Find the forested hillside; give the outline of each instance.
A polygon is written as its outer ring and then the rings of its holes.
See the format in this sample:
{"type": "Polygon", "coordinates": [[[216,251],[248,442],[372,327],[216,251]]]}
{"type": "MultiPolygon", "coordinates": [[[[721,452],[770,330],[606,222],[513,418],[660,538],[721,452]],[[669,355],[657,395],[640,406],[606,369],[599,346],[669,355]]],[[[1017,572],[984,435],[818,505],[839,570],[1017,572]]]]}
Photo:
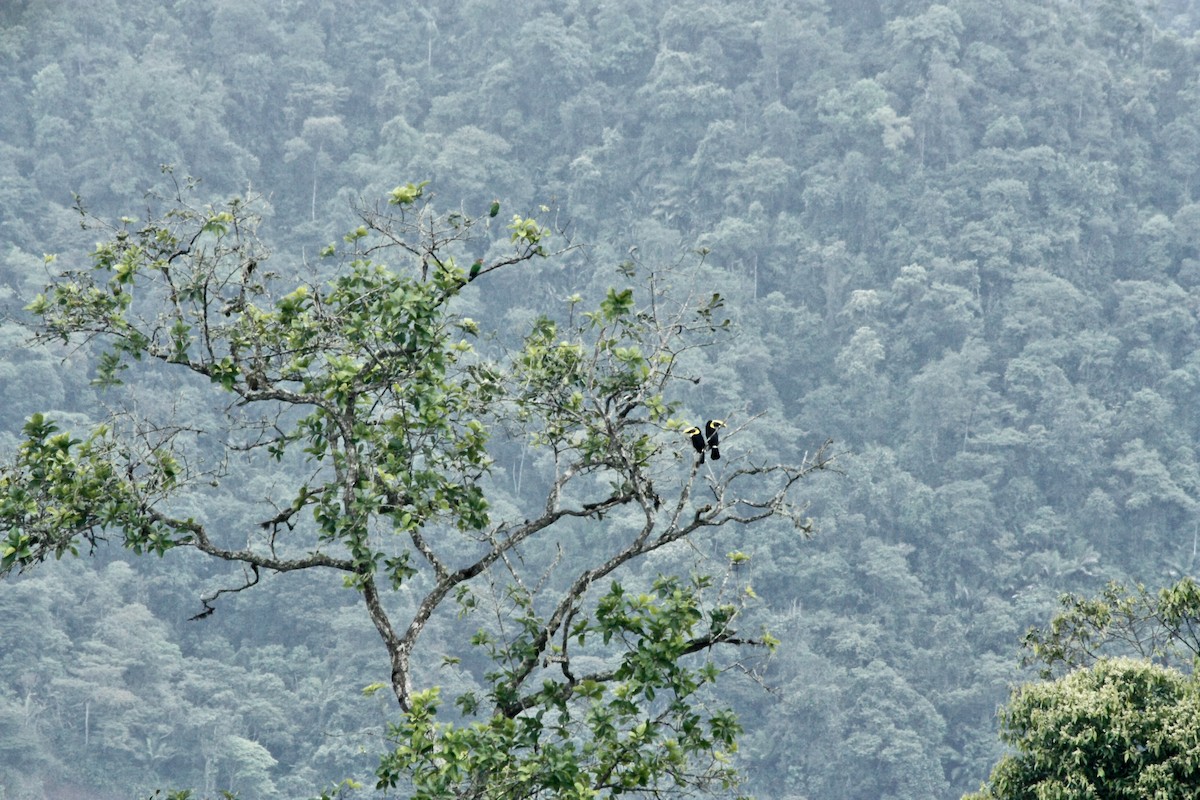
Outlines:
{"type": "MultiPolygon", "coordinates": [[[[72,4],[11,0],[0,7],[0,358],[0,458],[9,459],[25,419],[38,410],[81,421],[103,409],[88,347],[27,347],[23,308],[46,282],[48,257],[82,265],[95,242],[72,209],[74,195],[98,215],[140,214],[145,192],[163,188],[166,163],[217,198],[252,189],[270,198],[265,226],[277,270],[303,276],[320,250],[352,226],[351,203],[374,201],[402,182],[427,180],[441,206],[484,215],[493,197],[520,213],[543,205],[582,249],[503,277],[474,299],[476,317],[495,330],[521,326],[574,293],[603,291],[620,262],[679,267],[699,293],[721,292],[735,332],[706,353],[685,410],[749,425],[721,446],[787,460],[834,439],[842,471],[805,487],[819,533],[810,541],[768,524],[697,543],[715,557],[742,550],[765,624],[781,642],[759,686],[747,680],[733,700],[747,729],[738,758],[759,798],[955,798],[978,787],[1002,752],[994,712],[1020,673],[1017,646],[1026,627],[1047,620],[1062,591],[1094,591],[1112,578],[1156,587],[1198,568],[1200,513],[1200,354],[1200,8],[1194,2],[949,0],[944,3],[798,0],[576,0],[511,5],[478,0],[426,4],[127,0],[72,4]]],[[[146,797],[157,787],[237,790],[242,798],[296,797],[373,769],[388,703],[360,692],[388,669],[356,598],[276,575],[195,622],[199,594],[222,584],[213,566],[186,556],[132,560],[104,549],[91,559],[50,563],[0,582],[0,798],[146,797]]],[[[524,462],[498,453],[497,488],[520,496],[524,462]]],[[[230,525],[252,523],[230,498],[230,525]]],[[[143,387],[160,402],[176,388],[143,387]]]]}

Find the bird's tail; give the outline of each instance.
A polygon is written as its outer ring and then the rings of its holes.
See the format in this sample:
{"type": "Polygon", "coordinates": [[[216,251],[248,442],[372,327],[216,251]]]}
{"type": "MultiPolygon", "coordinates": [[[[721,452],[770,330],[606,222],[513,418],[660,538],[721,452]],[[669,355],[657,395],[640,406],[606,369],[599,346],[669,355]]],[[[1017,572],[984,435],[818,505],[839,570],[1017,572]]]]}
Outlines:
{"type": "Polygon", "coordinates": [[[715,461],[720,459],[720,452],[718,447],[715,446],[710,449],[712,459],[715,461]]]}

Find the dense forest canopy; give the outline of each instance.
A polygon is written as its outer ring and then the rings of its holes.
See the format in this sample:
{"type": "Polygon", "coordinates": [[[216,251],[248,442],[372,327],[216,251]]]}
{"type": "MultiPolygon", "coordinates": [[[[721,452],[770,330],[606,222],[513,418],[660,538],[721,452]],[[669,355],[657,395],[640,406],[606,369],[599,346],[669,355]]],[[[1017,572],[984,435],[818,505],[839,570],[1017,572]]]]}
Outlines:
{"type": "MultiPolygon", "coordinates": [[[[83,264],[96,241],[72,209],[74,194],[101,217],[137,213],[145,193],[163,186],[162,164],[199,177],[214,200],[250,189],[267,197],[264,225],[277,265],[304,277],[322,248],[352,228],[354,203],[426,178],[438,204],[479,216],[494,198],[525,213],[543,205],[581,247],[562,261],[533,264],[492,281],[469,311],[487,329],[516,330],[574,293],[602,294],[618,264],[682,265],[697,288],[722,294],[735,333],[706,357],[684,413],[754,423],[723,444],[794,459],[831,437],[844,449],[843,478],[813,484],[809,496],[820,533],[807,543],[768,527],[696,544],[712,557],[744,551],[763,621],[781,641],[758,687],[749,682],[726,697],[749,721],[738,760],[759,797],[951,798],[976,789],[1002,753],[995,710],[1020,674],[1016,647],[1024,630],[1051,614],[1062,591],[1095,592],[1110,579],[1156,586],[1195,572],[1200,544],[1197,385],[1200,294],[1200,8],[1185,0],[862,2],[751,0],[724,3],[579,0],[512,7],[483,0],[398,9],[382,2],[97,2],[78,12],[55,3],[17,0],[0,7],[0,295],[3,299],[0,452],[13,453],[26,418],[40,410],[82,423],[112,400],[92,385],[92,350],[28,345],[24,311],[54,266],[83,264]]],[[[359,689],[380,679],[378,642],[354,612],[355,595],[318,594],[296,576],[271,576],[268,590],[238,594],[209,619],[192,623],[197,598],[229,577],[185,555],[150,564],[101,550],[94,559],[52,564],[0,584],[0,792],[6,797],[123,796],[165,785],[237,790],[245,798],[295,796],[373,767],[374,742],[391,709],[359,689]]],[[[497,483],[516,498],[537,473],[514,452],[498,454],[497,483]]],[[[271,494],[272,476],[261,473],[242,487],[247,496],[271,494]]],[[[230,525],[255,523],[236,496],[227,498],[230,525]]],[[[138,387],[148,398],[189,394],[166,383],[138,387]]]]}

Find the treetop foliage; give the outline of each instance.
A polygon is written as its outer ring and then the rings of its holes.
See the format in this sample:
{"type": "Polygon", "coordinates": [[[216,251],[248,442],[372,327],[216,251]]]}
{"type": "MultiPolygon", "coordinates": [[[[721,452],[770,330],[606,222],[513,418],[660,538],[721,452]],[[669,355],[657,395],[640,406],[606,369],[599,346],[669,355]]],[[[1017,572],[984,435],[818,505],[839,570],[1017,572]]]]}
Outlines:
{"type": "Polygon", "coordinates": [[[1200,740],[1197,736],[1200,689],[1194,668],[1200,655],[1196,624],[1200,614],[1200,592],[1194,579],[1187,577],[1154,593],[1139,585],[1132,590],[1112,581],[1095,597],[1063,595],[1061,609],[1046,628],[1032,628],[1024,638],[1029,660],[1040,662],[1042,682],[1028,682],[1013,690],[1008,704],[1001,712],[1002,738],[1014,751],[1002,757],[983,788],[967,800],[1052,796],[1068,798],[1105,797],[1191,797],[1200,785],[1200,740]]]}
{"type": "Polygon", "coordinates": [[[1090,668],[1075,671],[1053,682],[1029,684],[1017,690],[1003,713],[1004,740],[1017,751],[1004,757],[993,771],[987,787],[967,800],[1002,800],[1006,798],[1044,797],[1181,798],[1194,797],[1200,768],[1200,689],[1193,678],[1143,661],[1126,658],[1101,658],[1090,668]]]}
{"type": "Polygon", "coordinates": [[[681,466],[682,423],[672,418],[682,358],[724,329],[720,294],[679,301],[662,275],[650,274],[643,290],[610,288],[593,310],[571,311],[565,323],[539,316],[523,339],[505,344],[494,358],[475,346],[480,326],[455,309],[459,294],[495,271],[549,256],[553,232],[530,217],[514,215],[501,256],[485,256],[494,214],[481,223],[461,212],[437,213],[425,194],[426,181],[394,189],[385,204],[359,207],[360,226],[323,254],[333,264],[298,286],[272,271],[252,197],[209,207],[188,204],[188,181],[161,212],[110,226],[88,269],[66,270],[29,304],[44,339],[91,339],[103,348],[95,382],[110,389],[154,368],[199,377],[225,401],[217,427],[141,411],[129,403],[80,439],[39,413],[28,421],[15,462],[0,468],[0,529],[5,533],[0,570],[6,573],[116,538],[131,550],[161,555],[180,547],[245,566],[245,581],[203,597],[202,618],[214,612],[219,596],[256,587],[263,572],[333,571],[359,593],[390,658],[390,684],[401,714],[387,735],[394,747],[378,769],[378,788],[408,784],[416,797],[594,796],[597,792],[734,785],[737,773],[728,760],[741,728],[728,708],[709,709],[698,693],[721,674],[711,650],[773,645],[773,638],[739,633],[741,611],[753,591],[730,594],[707,577],[660,577],[648,593],[630,593],[618,579],[626,565],[709,528],[786,518],[806,535],[812,526],[792,497],[800,479],[830,463],[823,449],[800,465],[758,463],[745,453],[719,474],[681,466]],[[417,669],[418,642],[435,619],[491,605],[500,625],[482,627],[471,639],[494,666],[479,677],[490,688],[458,694],[453,705],[471,724],[439,721],[440,688],[417,669]],[[279,504],[268,498],[250,530],[227,530],[204,514],[179,513],[201,483],[217,490],[240,463],[274,466],[292,487],[279,504]],[[494,518],[487,497],[493,431],[542,455],[544,499],[523,518],[494,518]],[[602,532],[605,515],[629,506],[638,524],[564,565],[527,563],[525,554],[568,524],[587,521],[602,532]],[[413,586],[415,605],[397,607],[389,595],[413,586]]]}

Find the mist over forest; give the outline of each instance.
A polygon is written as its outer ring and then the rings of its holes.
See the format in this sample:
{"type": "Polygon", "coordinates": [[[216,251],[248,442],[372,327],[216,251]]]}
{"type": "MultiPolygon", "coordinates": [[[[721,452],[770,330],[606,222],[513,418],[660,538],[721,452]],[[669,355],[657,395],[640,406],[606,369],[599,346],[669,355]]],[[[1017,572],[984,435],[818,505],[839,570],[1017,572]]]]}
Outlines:
{"type": "MultiPolygon", "coordinates": [[[[1050,620],[1063,593],[1095,594],[1111,581],[1157,588],[1197,572],[1200,540],[1200,5],[1190,0],[946,0],[943,4],[902,0],[589,0],[404,4],[318,0],[98,0],[84,4],[7,0],[0,11],[0,462],[17,453],[26,421],[38,411],[82,427],[125,405],[210,417],[202,381],[177,382],[164,370],[114,390],[95,386],[98,342],[31,343],[26,309],[58,268],[85,268],[101,234],[81,226],[76,204],[102,219],[150,215],[190,175],[205,202],[259,194],[271,269],[293,283],[320,274],[320,253],[400,185],[421,181],[437,209],[487,219],[491,204],[553,224],[564,255],[520,264],[466,289],[460,302],[498,351],[543,315],[562,316],[576,294],[596,302],[629,271],[662,271],[680,292],[721,297],[731,330],[689,360],[690,389],[671,397],[684,420],[724,419],[723,458],[751,452],[764,463],[800,460],[832,439],[837,468],[800,485],[813,537],[777,521],[707,531],[687,550],[656,553],[631,577],[644,580],[745,554],[737,576],[753,586],[752,619],[781,643],[746,672],[723,676],[718,690],[745,727],[735,761],[757,798],[948,800],[978,789],[1004,751],[996,714],[1012,686],[1036,677],[1020,663],[1023,633],[1050,620]]],[[[236,793],[243,800],[308,797],[349,777],[371,786],[394,703],[363,688],[388,679],[388,658],[355,590],[302,574],[265,574],[253,589],[222,596],[209,617],[199,599],[242,580],[241,570],[185,549],[141,557],[114,544],[0,578],[0,800],[149,797],[157,788],[236,793]]],[[[275,493],[279,475],[231,466],[230,488],[191,498],[236,539],[261,524],[254,502],[275,493]]],[[[487,489],[493,513],[517,515],[547,478],[512,444],[496,447],[487,489]]],[[[430,671],[450,690],[473,686],[470,634],[449,626],[429,632],[430,671]]],[[[617,514],[571,532],[560,558],[567,564],[629,521],[617,514]]]]}

